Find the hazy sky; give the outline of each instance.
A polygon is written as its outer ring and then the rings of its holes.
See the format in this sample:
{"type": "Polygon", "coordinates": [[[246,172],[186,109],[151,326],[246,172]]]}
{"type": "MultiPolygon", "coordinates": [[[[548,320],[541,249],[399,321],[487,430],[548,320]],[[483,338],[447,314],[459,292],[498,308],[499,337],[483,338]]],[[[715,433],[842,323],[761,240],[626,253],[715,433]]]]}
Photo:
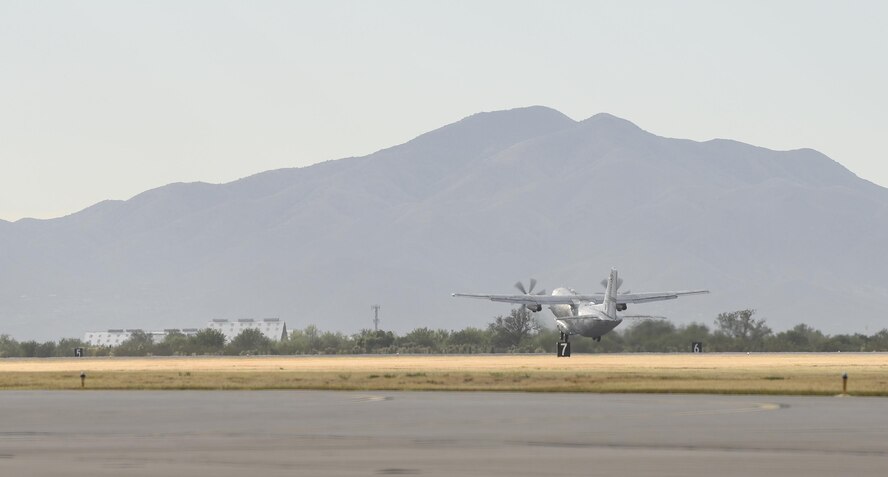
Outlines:
{"type": "Polygon", "coordinates": [[[178,181],[226,182],[261,171],[371,153],[476,112],[535,105],[551,106],[578,120],[600,112],[615,113],[658,135],[696,139],[730,138],[774,149],[815,148],[867,179],[888,187],[888,164],[884,150],[888,121],[888,2],[741,1],[653,2],[379,1],[266,2],[180,1],[122,2],[2,0],[0,10],[0,219],[67,215],[104,199],[127,199],[147,189],[178,181]]]}

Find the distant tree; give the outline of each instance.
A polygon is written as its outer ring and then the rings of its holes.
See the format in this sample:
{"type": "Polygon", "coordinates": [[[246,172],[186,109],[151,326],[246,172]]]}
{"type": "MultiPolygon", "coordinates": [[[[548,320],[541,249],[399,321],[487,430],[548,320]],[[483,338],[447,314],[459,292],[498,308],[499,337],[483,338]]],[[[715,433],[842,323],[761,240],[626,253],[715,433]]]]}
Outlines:
{"type": "Polygon", "coordinates": [[[635,323],[623,332],[624,346],[624,350],[634,352],[676,352],[681,345],[677,341],[678,336],[675,325],[668,321],[662,320],[643,320],[635,323]]]}
{"type": "Polygon", "coordinates": [[[304,330],[294,329],[288,338],[286,346],[292,354],[306,354],[310,352],[309,340],[307,336],[305,335],[304,330]]]}
{"type": "Polygon", "coordinates": [[[888,329],[883,329],[876,333],[871,336],[868,345],[868,351],[888,351],[888,329]]]}
{"type": "Polygon", "coordinates": [[[822,351],[833,352],[838,351],[855,352],[864,351],[867,343],[867,337],[859,334],[851,335],[843,334],[828,337],[819,347],[818,351],[822,351]]]}
{"type": "Polygon", "coordinates": [[[17,357],[22,355],[22,351],[19,343],[8,335],[2,334],[0,337],[0,358],[13,357],[17,357]]]}
{"type": "Polygon", "coordinates": [[[116,347],[114,353],[119,356],[145,356],[153,352],[153,338],[144,331],[139,330],[131,333],[129,338],[116,347]]]}
{"type": "Polygon", "coordinates": [[[195,346],[191,340],[185,335],[178,331],[169,331],[161,342],[154,345],[154,354],[160,356],[187,355],[194,352],[195,346]]]}
{"type": "Polygon", "coordinates": [[[333,354],[362,352],[366,352],[357,345],[359,335],[353,337],[347,337],[341,333],[325,332],[320,332],[316,325],[308,325],[302,330],[293,330],[289,337],[288,343],[283,343],[276,346],[282,349],[286,349],[290,353],[313,354],[333,354]]]}
{"type": "MultiPolygon", "coordinates": [[[[158,355],[217,354],[284,354],[317,353],[330,354],[416,352],[461,353],[484,353],[493,351],[532,352],[552,353],[559,334],[555,328],[542,328],[529,311],[520,308],[511,311],[510,315],[497,317],[486,329],[470,327],[456,331],[417,328],[402,337],[391,331],[364,330],[351,336],[336,332],[322,332],[314,325],[292,332],[288,339],[273,343],[256,330],[236,338],[226,347],[224,334],[217,330],[205,329],[190,337],[172,331],[159,343],[153,343],[149,334],[137,332],[116,348],[88,346],[80,340],[71,338],[41,343],[33,340],[19,342],[7,335],[0,335],[0,358],[11,357],[72,356],[74,348],[85,347],[88,356],[126,355],[143,356],[150,353],[158,355]]],[[[573,351],[579,353],[652,352],[687,352],[692,341],[704,341],[707,351],[888,351],[888,328],[871,335],[855,334],[826,335],[807,325],[801,324],[775,335],[763,320],[753,320],[753,309],[719,314],[716,320],[717,329],[712,333],[705,325],[694,323],[678,327],[667,321],[643,321],[605,335],[600,343],[585,339],[572,340],[573,351]]]]}
{"type": "Polygon", "coordinates": [[[51,357],[56,356],[56,351],[57,347],[55,341],[46,341],[38,344],[35,355],[38,357],[51,357]]]}
{"type": "Polygon", "coordinates": [[[192,352],[200,354],[218,354],[222,352],[224,348],[226,339],[224,334],[221,331],[210,328],[199,330],[191,339],[194,346],[192,352]]]}
{"type": "Polygon", "coordinates": [[[554,353],[556,344],[560,339],[559,332],[554,328],[543,328],[540,324],[539,331],[529,337],[525,342],[524,349],[529,352],[540,353],[554,353]]]}
{"type": "Polygon", "coordinates": [[[449,332],[445,330],[432,330],[426,327],[414,329],[399,340],[401,346],[409,351],[418,352],[436,352],[441,350],[444,346],[449,336],[449,332]]]}
{"type": "Polygon", "coordinates": [[[316,325],[310,324],[303,331],[306,340],[308,352],[317,352],[321,349],[320,346],[320,334],[316,325]]]}
{"type": "Polygon", "coordinates": [[[28,341],[24,341],[19,344],[20,352],[20,356],[25,357],[37,357],[38,348],[40,344],[33,340],[28,341]]]}
{"type": "Polygon", "coordinates": [[[396,337],[392,331],[362,329],[360,333],[355,336],[355,345],[358,353],[373,353],[390,348],[395,342],[396,337]]]}
{"type": "Polygon", "coordinates": [[[354,348],[354,342],[348,337],[339,332],[331,332],[327,331],[319,334],[316,339],[316,350],[321,353],[326,354],[340,354],[351,353],[354,348]]]}
{"type": "Polygon", "coordinates": [[[463,353],[489,352],[491,334],[488,330],[472,327],[467,327],[465,329],[451,333],[448,339],[448,345],[454,352],[463,353]]]}
{"type": "Polygon", "coordinates": [[[627,346],[625,342],[624,334],[611,332],[604,335],[599,343],[591,340],[577,340],[581,345],[574,348],[577,352],[612,353],[627,352],[627,346]],[[588,349],[584,350],[582,344],[586,345],[588,349]]]}
{"type": "Polygon", "coordinates": [[[64,338],[60,339],[56,347],[54,356],[61,357],[70,357],[74,355],[75,348],[88,348],[88,344],[79,339],[73,338],[64,338]]]}
{"type": "Polygon", "coordinates": [[[253,328],[244,329],[244,330],[233,339],[230,344],[225,347],[226,354],[243,355],[263,355],[270,354],[271,348],[271,340],[263,334],[260,330],[253,328]]]}
{"type": "Polygon", "coordinates": [[[510,315],[506,317],[500,316],[496,318],[494,322],[489,324],[489,330],[492,334],[491,343],[495,348],[502,350],[516,350],[529,337],[539,331],[539,325],[533,317],[532,312],[523,307],[511,310],[510,315]]]}
{"type": "Polygon", "coordinates": [[[690,342],[697,341],[704,341],[709,338],[710,334],[709,328],[705,325],[700,323],[692,323],[678,328],[677,332],[681,335],[682,342],[689,344],[690,342]]]}
{"type": "Polygon", "coordinates": [[[811,351],[818,350],[827,339],[820,331],[804,324],[798,324],[794,328],[778,333],[768,340],[767,345],[767,350],[771,351],[786,352],[811,351]]]}
{"type": "Polygon", "coordinates": [[[731,351],[761,351],[764,347],[764,339],[773,333],[770,328],[766,326],[764,319],[756,320],[752,318],[755,310],[748,309],[719,314],[715,321],[717,328],[717,333],[732,341],[726,345],[732,349],[725,349],[731,351]]]}
{"type": "Polygon", "coordinates": [[[690,323],[690,324],[677,327],[674,337],[672,352],[686,352],[691,351],[692,342],[701,342],[708,348],[711,337],[709,329],[706,325],[698,323],[690,323]]]}

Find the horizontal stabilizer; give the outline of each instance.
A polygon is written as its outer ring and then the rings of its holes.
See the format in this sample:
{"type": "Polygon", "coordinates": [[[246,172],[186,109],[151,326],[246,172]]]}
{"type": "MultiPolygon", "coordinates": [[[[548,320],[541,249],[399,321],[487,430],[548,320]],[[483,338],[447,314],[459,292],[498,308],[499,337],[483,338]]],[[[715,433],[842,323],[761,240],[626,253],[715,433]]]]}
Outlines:
{"type": "Polygon", "coordinates": [[[665,320],[668,318],[664,316],[642,315],[619,315],[619,318],[623,319],[636,320],[665,320]]]}
{"type": "Polygon", "coordinates": [[[596,314],[591,314],[589,315],[580,315],[576,316],[560,317],[556,318],[557,321],[585,320],[609,321],[596,314]]]}

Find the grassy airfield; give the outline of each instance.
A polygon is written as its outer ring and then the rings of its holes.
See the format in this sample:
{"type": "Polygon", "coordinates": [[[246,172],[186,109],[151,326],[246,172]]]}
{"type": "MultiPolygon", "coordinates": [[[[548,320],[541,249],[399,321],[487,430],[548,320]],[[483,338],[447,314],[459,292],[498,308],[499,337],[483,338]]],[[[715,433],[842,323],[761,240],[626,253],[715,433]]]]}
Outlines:
{"type": "Polygon", "coordinates": [[[0,359],[0,390],[22,389],[49,390],[81,389],[80,372],[86,372],[86,389],[154,390],[187,389],[265,390],[270,389],[506,391],[555,392],[761,394],[836,395],[842,392],[842,373],[849,373],[848,393],[852,395],[888,396],[888,353],[773,353],[729,354],[592,354],[559,359],[552,355],[470,355],[210,357],[86,358],[0,359]]]}

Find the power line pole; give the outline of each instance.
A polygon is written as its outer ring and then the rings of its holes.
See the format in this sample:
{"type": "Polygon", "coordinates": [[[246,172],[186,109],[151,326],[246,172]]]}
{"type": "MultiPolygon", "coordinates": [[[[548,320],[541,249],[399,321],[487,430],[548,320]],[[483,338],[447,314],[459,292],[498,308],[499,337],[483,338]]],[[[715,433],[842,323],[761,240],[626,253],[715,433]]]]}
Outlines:
{"type": "Polygon", "coordinates": [[[374,320],[373,318],[374,326],[374,331],[378,331],[379,317],[378,318],[379,309],[382,307],[379,305],[371,305],[371,309],[373,309],[374,313],[374,320]]]}

